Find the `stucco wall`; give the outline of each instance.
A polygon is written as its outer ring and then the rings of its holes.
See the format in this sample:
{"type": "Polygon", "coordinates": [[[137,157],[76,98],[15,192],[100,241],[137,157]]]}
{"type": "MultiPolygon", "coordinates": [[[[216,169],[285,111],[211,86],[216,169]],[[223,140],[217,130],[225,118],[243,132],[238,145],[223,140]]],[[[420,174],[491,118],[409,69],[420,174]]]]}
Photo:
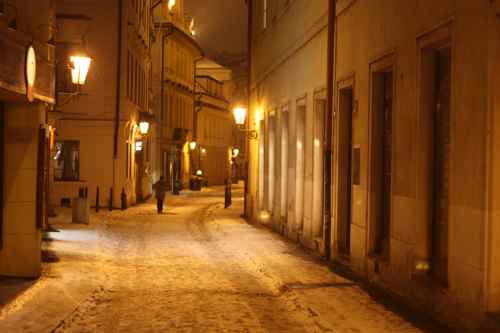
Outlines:
{"type": "Polygon", "coordinates": [[[251,128],[258,129],[259,138],[250,143],[250,202],[252,217],[259,220],[262,211],[271,212],[271,223],[277,229],[286,233],[290,238],[298,240],[309,247],[316,248],[315,239],[318,235],[312,231],[319,229],[312,226],[313,195],[311,195],[313,183],[313,122],[314,100],[326,86],[327,30],[327,1],[311,1],[297,0],[284,7],[282,2],[274,10],[266,29],[262,29],[262,19],[259,2],[254,2],[254,27],[252,39],[252,85],[249,118],[251,128]],[[297,123],[296,112],[299,104],[305,108],[304,122],[299,122],[304,128],[304,137],[300,144],[304,158],[304,177],[303,186],[297,183],[296,127],[297,123]],[[280,128],[285,123],[281,120],[285,111],[288,116],[289,150],[287,160],[282,164],[281,139],[280,128]],[[263,142],[263,152],[260,156],[264,166],[264,172],[259,175],[259,142],[263,142]],[[288,190],[284,193],[281,183],[286,183],[288,190]],[[269,131],[269,120],[272,116],[271,125],[276,129],[269,131]],[[303,212],[303,218],[297,218],[297,212],[303,212]],[[263,127],[259,127],[260,118],[264,120],[263,127]],[[287,171],[287,175],[282,174],[282,165],[287,171]],[[265,201],[259,205],[259,196],[265,201]],[[282,207],[282,200],[286,200],[286,205],[282,207]]]}
{"type": "Polygon", "coordinates": [[[45,111],[43,105],[39,103],[30,104],[24,103],[6,103],[4,109],[5,129],[3,133],[5,142],[4,148],[5,160],[4,168],[3,239],[3,247],[0,251],[0,275],[23,277],[39,277],[41,270],[41,234],[36,222],[37,165],[38,147],[38,130],[44,122],[45,111]]]}
{"type": "Polygon", "coordinates": [[[423,304],[426,309],[470,326],[480,320],[483,301],[485,251],[484,242],[486,195],[485,189],[486,157],[485,149],[488,53],[487,42],[483,32],[488,31],[488,15],[491,9],[487,1],[381,1],[342,1],[338,3],[336,81],[348,77],[354,77],[354,98],[358,107],[353,119],[353,144],[361,147],[361,186],[353,188],[353,212],[351,242],[351,263],[353,268],[402,295],[412,297],[414,302],[423,304]],[[419,56],[418,41],[443,25],[451,29],[452,65],[451,147],[450,193],[448,246],[449,256],[449,286],[438,291],[418,284],[414,275],[416,261],[422,254],[419,235],[428,218],[421,218],[421,200],[427,200],[426,194],[419,193],[419,174],[422,138],[419,126],[422,122],[419,107],[419,56]],[[391,52],[396,60],[394,65],[395,93],[393,116],[393,163],[392,210],[390,238],[390,262],[381,265],[381,274],[375,274],[367,263],[368,216],[369,162],[370,64],[391,52]]]}

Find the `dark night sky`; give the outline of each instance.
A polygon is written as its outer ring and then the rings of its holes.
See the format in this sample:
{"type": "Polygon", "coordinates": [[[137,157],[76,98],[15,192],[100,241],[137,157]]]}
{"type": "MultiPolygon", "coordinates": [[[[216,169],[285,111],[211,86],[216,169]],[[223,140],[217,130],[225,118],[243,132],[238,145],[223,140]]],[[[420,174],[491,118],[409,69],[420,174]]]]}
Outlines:
{"type": "Polygon", "coordinates": [[[228,67],[240,67],[242,60],[246,59],[247,41],[247,7],[244,0],[185,0],[185,10],[187,15],[194,17],[196,34],[195,38],[204,50],[208,57],[228,67]]]}

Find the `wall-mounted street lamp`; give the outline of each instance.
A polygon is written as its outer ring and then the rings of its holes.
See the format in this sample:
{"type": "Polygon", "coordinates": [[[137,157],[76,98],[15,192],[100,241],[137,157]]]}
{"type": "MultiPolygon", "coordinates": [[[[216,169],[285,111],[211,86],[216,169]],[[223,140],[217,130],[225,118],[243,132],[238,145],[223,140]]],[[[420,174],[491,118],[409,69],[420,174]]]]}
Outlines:
{"type": "Polygon", "coordinates": [[[135,151],[137,152],[141,152],[143,149],[143,141],[141,140],[137,140],[135,143],[135,151]]]}
{"type": "Polygon", "coordinates": [[[143,135],[147,135],[149,133],[150,123],[146,121],[141,121],[139,124],[139,130],[142,136],[143,135]]]}
{"type": "Polygon", "coordinates": [[[233,113],[235,120],[235,122],[238,127],[239,131],[246,132],[247,134],[248,139],[253,140],[259,139],[258,138],[258,134],[256,130],[248,129],[247,130],[244,126],[246,121],[247,115],[247,109],[243,107],[236,107],[233,109],[233,113]]]}
{"type": "Polygon", "coordinates": [[[86,81],[90,66],[91,62],[92,61],[90,57],[83,55],[76,55],[70,57],[72,83],[76,85],[84,85],[86,81]]]}
{"type": "Polygon", "coordinates": [[[176,0],[168,0],[168,8],[170,12],[171,12],[173,8],[176,4],[176,0]]]}
{"type": "Polygon", "coordinates": [[[151,127],[151,124],[154,120],[153,116],[149,113],[145,112],[140,112],[139,117],[139,130],[140,134],[144,136],[149,134],[149,131],[151,127]]]}
{"type": "Polygon", "coordinates": [[[242,107],[237,107],[233,109],[233,113],[235,120],[236,124],[239,126],[243,126],[245,123],[246,119],[247,109],[242,107]]]}

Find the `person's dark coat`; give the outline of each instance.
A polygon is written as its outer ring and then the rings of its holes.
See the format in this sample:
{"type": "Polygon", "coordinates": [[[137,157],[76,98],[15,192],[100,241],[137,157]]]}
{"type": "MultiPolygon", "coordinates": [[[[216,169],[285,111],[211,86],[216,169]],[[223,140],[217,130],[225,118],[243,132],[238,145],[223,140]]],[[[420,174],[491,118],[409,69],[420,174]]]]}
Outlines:
{"type": "Polygon", "coordinates": [[[155,193],[156,198],[160,200],[164,200],[167,189],[167,184],[164,180],[160,180],[153,185],[153,189],[155,193]]]}

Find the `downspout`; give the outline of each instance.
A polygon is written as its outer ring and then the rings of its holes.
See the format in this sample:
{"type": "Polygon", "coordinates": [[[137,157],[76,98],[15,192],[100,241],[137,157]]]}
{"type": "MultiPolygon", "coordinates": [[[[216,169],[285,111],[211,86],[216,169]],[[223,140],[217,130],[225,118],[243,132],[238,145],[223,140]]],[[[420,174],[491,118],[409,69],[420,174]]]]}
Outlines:
{"type": "MultiPolygon", "coordinates": [[[[247,34],[247,60],[248,64],[247,73],[247,118],[245,135],[248,135],[249,131],[250,115],[251,92],[252,56],[252,42],[253,20],[253,0],[247,0],[248,10],[248,20],[247,25],[248,29],[247,34]]],[[[245,143],[245,170],[244,197],[244,208],[243,217],[248,219],[248,204],[247,199],[249,191],[249,153],[250,147],[248,138],[246,138],[245,143]]]]}
{"type": "MultiPolygon", "coordinates": [[[[160,108],[160,119],[161,117],[160,124],[160,152],[161,156],[162,156],[160,160],[163,161],[163,152],[161,146],[163,139],[163,131],[164,121],[163,117],[165,116],[164,109],[164,96],[165,66],[165,45],[168,37],[173,33],[173,29],[169,29],[167,33],[160,27],[162,35],[162,45],[161,58],[162,56],[161,65],[161,70],[160,95],[161,93],[160,100],[161,105],[160,108]]],[[[164,163],[162,163],[161,168],[161,175],[164,172],[163,167],[164,163]]]]}
{"type": "Polygon", "coordinates": [[[327,74],[327,97],[326,106],[327,110],[324,121],[325,127],[325,131],[324,135],[325,139],[324,177],[324,219],[325,251],[325,256],[328,260],[331,259],[332,237],[332,184],[333,150],[332,140],[333,138],[333,122],[334,114],[333,110],[334,80],[335,76],[334,60],[335,52],[336,14],[336,0],[329,0],[328,19],[327,74]]]}
{"type": "MultiPolygon", "coordinates": [[[[119,8],[118,9],[118,41],[117,45],[118,49],[117,56],[117,70],[116,97],[116,105],[114,133],[113,160],[113,183],[112,187],[111,196],[113,196],[114,190],[116,186],[116,161],[118,157],[118,148],[119,128],[120,120],[121,98],[121,80],[122,46],[122,26],[123,4],[123,0],[119,0],[118,3],[119,8]]],[[[110,198],[111,203],[113,203],[113,198],[110,198]]]]}
{"type": "Polygon", "coordinates": [[[203,59],[203,57],[200,57],[194,60],[193,83],[193,92],[194,98],[193,111],[194,109],[193,116],[193,141],[198,143],[197,140],[197,134],[198,120],[197,115],[201,108],[202,107],[197,107],[196,102],[197,102],[196,97],[197,99],[196,86],[196,79],[197,63],[203,59]]]}

